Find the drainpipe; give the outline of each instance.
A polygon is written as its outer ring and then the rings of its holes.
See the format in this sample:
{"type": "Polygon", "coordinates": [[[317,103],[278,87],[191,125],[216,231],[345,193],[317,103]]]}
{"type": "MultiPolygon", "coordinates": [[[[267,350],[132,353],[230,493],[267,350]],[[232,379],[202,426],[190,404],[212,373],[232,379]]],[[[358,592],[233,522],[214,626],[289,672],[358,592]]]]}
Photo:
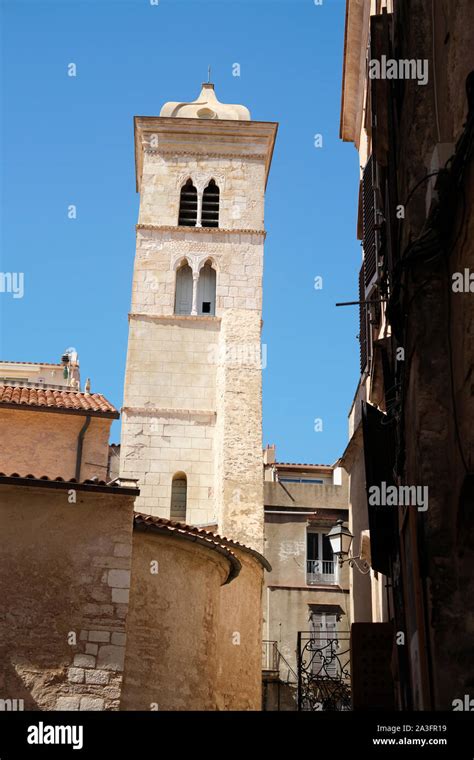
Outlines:
{"type": "Polygon", "coordinates": [[[82,459],[83,446],[83,442],[85,434],[89,426],[91,421],[91,417],[87,415],[86,420],[79,433],[77,444],[76,464],[75,473],[75,478],[78,483],[80,480],[80,475],[82,459]]]}

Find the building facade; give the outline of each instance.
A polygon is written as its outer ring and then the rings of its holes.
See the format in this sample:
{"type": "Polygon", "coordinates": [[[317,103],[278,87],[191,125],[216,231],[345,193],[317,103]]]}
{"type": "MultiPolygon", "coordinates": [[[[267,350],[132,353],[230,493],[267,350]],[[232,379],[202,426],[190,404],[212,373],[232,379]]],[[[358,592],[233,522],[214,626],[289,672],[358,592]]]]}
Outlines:
{"type": "Polygon", "coordinates": [[[338,466],[280,463],[275,461],[275,447],[267,447],[264,452],[265,552],[273,570],[265,575],[263,607],[264,707],[268,710],[318,709],[315,703],[322,709],[348,709],[350,698],[349,634],[350,630],[349,575],[347,563],[341,567],[334,555],[327,535],[338,519],[348,522],[346,473],[338,466]],[[334,697],[334,685],[337,681],[339,694],[334,697]]]}
{"type": "Polygon", "coordinates": [[[472,690],[474,662],[472,651],[472,611],[474,588],[472,528],[473,472],[471,434],[473,407],[470,378],[474,357],[472,335],[474,310],[469,277],[473,259],[472,235],[473,173],[472,137],[474,124],[472,32],[474,23],[470,1],[347,0],[346,9],[341,126],[341,139],[353,142],[360,156],[358,237],[362,240],[363,258],[359,279],[361,375],[350,416],[350,440],[342,461],[349,474],[349,496],[355,545],[363,547],[373,572],[365,579],[352,572],[353,615],[358,627],[354,643],[354,659],[369,665],[375,656],[386,686],[383,696],[361,667],[352,676],[359,683],[357,708],[383,704],[402,709],[451,709],[472,690]]]}

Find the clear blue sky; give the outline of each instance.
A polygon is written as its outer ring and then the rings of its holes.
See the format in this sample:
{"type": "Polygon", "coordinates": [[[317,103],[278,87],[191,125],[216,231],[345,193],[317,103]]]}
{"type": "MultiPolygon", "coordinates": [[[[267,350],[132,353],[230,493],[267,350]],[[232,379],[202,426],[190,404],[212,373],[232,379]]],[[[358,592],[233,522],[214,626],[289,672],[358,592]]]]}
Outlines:
{"type": "MultiPolygon", "coordinates": [[[[5,0],[1,1],[2,50],[1,73],[1,272],[25,272],[25,294],[21,300],[0,293],[0,350],[3,360],[58,361],[64,348],[74,346],[79,352],[82,380],[90,375],[93,389],[121,407],[138,205],[134,174],[133,115],[158,115],[163,102],[194,100],[210,64],[219,100],[247,105],[254,120],[279,121],[280,127],[267,191],[263,339],[267,346],[268,364],[263,373],[264,401],[264,443],[276,443],[279,461],[332,462],[342,453],[347,441],[347,416],[358,378],[357,310],[353,307],[335,308],[335,301],[356,300],[360,249],[355,236],[358,177],[357,154],[353,146],[338,140],[345,0],[326,0],[318,7],[313,0],[222,0],[218,2],[163,0],[153,7],[148,0],[50,0],[5,0]],[[77,205],[77,220],[67,219],[68,205],[77,205]],[[71,61],[77,65],[77,78],[66,76],[71,61]],[[314,148],[314,134],[323,134],[323,148],[314,148]],[[314,432],[314,418],[323,418],[323,432],[314,432]],[[314,277],[323,276],[323,290],[314,290],[314,277]],[[232,76],[232,64],[240,63],[241,77],[232,76]]],[[[120,439],[119,423],[114,423],[112,441],[120,439]]]]}

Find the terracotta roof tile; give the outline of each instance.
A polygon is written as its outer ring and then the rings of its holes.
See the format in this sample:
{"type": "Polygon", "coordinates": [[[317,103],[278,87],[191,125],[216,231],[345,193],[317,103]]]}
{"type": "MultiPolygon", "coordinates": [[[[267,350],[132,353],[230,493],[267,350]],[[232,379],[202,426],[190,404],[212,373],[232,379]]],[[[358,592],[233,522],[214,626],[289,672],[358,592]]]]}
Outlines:
{"type": "Polygon", "coordinates": [[[265,568],[270,571],[271,567],[268,561],[260,553],[241,543],[220,535],[216,533],[182,523],[172,521],[167,519],[136,512],[134,514],[134,520],[137,525],[143,524],[172,532],[183,533],[191,535],[229,547],[236,547],[251,554],[256,557],[265,568]]]}
{"type": "Polygon", "coordinates": [[[41,476],[29,473],[25,475],[21,475],[17,472],[11,473],[6,473],[0,472],[0,477],[16,478],[23,479],[42,480],[58,482],[76,483],[80,482],[84,484],[107,485],[107,481],[95,479],[87,479],[82,481],[78,481],[74,478],[68,478],[67,480],[60,476],[53,478],[46,475],[41,475],[41,476]]]}
{"type": "Polygon", "coordinates": [[[117,478],[108,482],[95,477],[78,481],[74,478],[65,478],[58,476],[54,478],[46,475],[37,475],[29,473],[25,475],[20,474],[16,472],[12,473],[6,473],[0,472],[0,483],[34,487],[36,485],[43,482],[51,485],[58,484],[64,484],[65,487],[87,487],[90,491],[95,488],[99,491],[113,492],[114,491],[121,492],[125,491],[134,492],[139,496],[139,490],[137,483],[134,479],[125,479],[117,478]]]}
{"type": "Polygon", "coordinates": [[[230,565],[230,569],[226,579],[224,585],[230,582],[239,575],[242,566],[240,561],[229,547],[227,543],[222,540],[220,536],[201,530],[193,528],[185,524],[136,512],[134,515],[134,523],[138,529],[150,529],[171,537],[191,540],[226,557],[230,565]]]}
{"type": "Polygon", "coordinates": [[[280,462],[273,462],[274,466],[278,467],[299,468],[316,468],[333,469],[334,465],[323,464],[307,463],[302,463],[280,462]]]}
{"type": "Polygon", "coordinates": [[[0,385],[0,404],[52,409],[53,410],[65,410],[81,412],[90,412],[119,415],[115,407],[107,401],[103,395],[95,393],[89,394],[83,392],[64,390],[56,390],[45,388],[36,388],[17,386],[0,385]]]}

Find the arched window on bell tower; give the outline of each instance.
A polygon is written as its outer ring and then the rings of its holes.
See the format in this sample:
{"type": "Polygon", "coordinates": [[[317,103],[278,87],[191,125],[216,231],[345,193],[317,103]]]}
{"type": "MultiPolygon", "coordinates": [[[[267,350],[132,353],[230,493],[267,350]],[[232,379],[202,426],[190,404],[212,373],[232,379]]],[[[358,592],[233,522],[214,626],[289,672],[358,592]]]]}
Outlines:
{"type": "Polygon", "coordinates": [[[186,522],[187,493],[187,480],[186,475],[182,472],[178,472],[173,476],[171,494],[170,517],[171,520],[179,522],[186,522]]]}
{"type": "Polygon", "coordinates": [[[197,191],[193,183],[191,178],[189,178],[181,189],[178,226],[196,226],[197,220],[198,199],[197,195],[197,191]]]}
{"type": "Polygon", "coordinates": [[[209,183],[203,192],[202,202],[201,223],[202,227],[219,227],[219,205],[220,193],[219,188],[216,184],[214,179],[211,179],[209,183]]]}
{"type": "Polygon", "coordinates": [[[215,315],[216,287],[216,272],[212,265],[211,261],[208,260],[200,270],[197,291],[197,311],[198,315],[215,315]]]}
{"type": "Polygon", "coordinates": [[[193,277],[191,268],[186,260],[179,268],[176,273],[175,303],[174,312],[177,315],[191,315],[193,296],[193,277]]]}

